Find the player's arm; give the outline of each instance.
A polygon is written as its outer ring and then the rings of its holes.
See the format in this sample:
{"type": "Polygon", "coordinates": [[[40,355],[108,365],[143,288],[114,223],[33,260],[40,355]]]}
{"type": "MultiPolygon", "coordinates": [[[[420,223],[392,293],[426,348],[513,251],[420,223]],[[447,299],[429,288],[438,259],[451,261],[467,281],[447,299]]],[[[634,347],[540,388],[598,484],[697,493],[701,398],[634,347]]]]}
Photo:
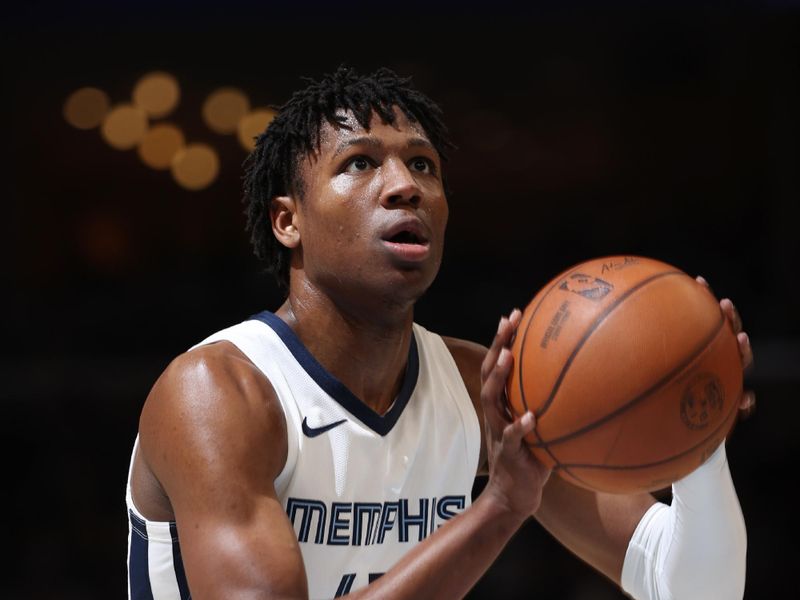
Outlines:
{"type": "MultiPolygon", "coordinates": [[[[575,554],[638,598],[664,598],[741,597],[744,583],[744,554],[746,543],[743,520],[722,447],[706,464],[675,485],[672,506],[659,505],[650,494],[622,495],[599,494],[573,486],[557,477],[548,479],[536,517],[557,539],[575,554]]],[[[446,340],[472,395],[476,400],[478,365],[492,360],[479,345],[455,340],[446,340]]],[[[743,363],[746,368],[753,359],[747,335],[741,332],[741,321],[729,300],[723,300],[720,305],[736,331],[743,363]]],[[[752,410],[754,399],[749,392],[742,400],[741,409],[745,412],[752,410]]],[[[481,406],[475,401],[479,414],[481,406]]]]}
{"type": "Polygon", "coordinates": [[[498,401],[511,367],[511,356],[508,347],[513,329],[517,324],[504,317],[491,347],[484,351],[488,358],[484,369],[475,374],[481,391],[479,401],[483,403],[481,411],[488,418],[482,419],[485,454],[489,479],[480,497],[464,512],[448,521],[410,551],[390,570],[368,587],[354,593],[351,597],[384,599],[395,598],[460,598],[466,594],[494,561],[508,541],[539,504],[543,485],[551,473],[535,460],[522,439],[533,430],[533,414],[513,422],[506,418],[498,401]]]}
{"type": "MultiPolygon", "coordinates": [[[[184,565],[192,596],[195,600],[248,598],[307,598],[306,576],[295,533],[277,497],[272,483],[286,461],[287,447],[284,420],[271,386],[237,350],[224,342],[193,351],[176,360],[157,383],[146,403],[140,425],[140,450],[170,500],[177,524],[184,565]]],[[[493,451],[490,481],[485,492],[470,508],[453,518],[412,549],[395,566],[371,584],[347,596],[354,598],[405,599],[463,597],[492,563],[508,541],[539,503],[544,478],[549,472],[534,461],[521,440],[532,428],[532,420],[513,423],[497,422],[489,437],[493,451]]],[[[485,372],[485,390],[495,392],[503,386],[510,364],[485,372]]],[[[495,346],[496,359],[505,341],[495,346]]]]}
{"type": "Polygon", "coordinates": [[[285,463],[287,451],[285,421],[271,384],[227,341],[199,348],[176,359],[157,382],[146,402],[140,422],[140,453],[167,495],[176,520],[185,571],[193,598],[200,600],[212,598],[301,598],[307,596],[304,567],[294,532],[276,495],[273,483],[285,463]]]}
{"type": "MultiPolygon", "coordinates": [[[[594,493],[571,485],[559,478],[553,478],[544,492],[541,505],[535,516],[564,545],[637,598],[650,599],[673,598],[740,598],[745,590],[746,529],[738,500],[732,481],[723,444],[704,464],[672,486],[673,500],[669,506],[657,502],[649,494],[621,495],[594,493]]],[[[747,369],[752,364],[753,356],[748,336],[742,330],[742,321],[730,299],[723,299],[719,305],[737,336],[743,368],[747,369]]],[[[747,390],[741,399],[740,414],[745,417],[753,410],[755,401],[752,391],[747,390]]]]}
{"type": "Polygon", "coordinates": [[[669,506],[655,501],[649,494],[619,495],[596,493],[576,487],[557,477],[552,478],[544,492],[541,505],[535,516],[564,546],[611,579],[635,598],[643,600],[672,599],[741,598],[744,592],[746,535],[742,514],[731,479],[723,446],[721,446],[706,463],[673,485],[673,500],[669,506]]]}
{"type": "MultiPolygon", "coordinates": [[[[577,555],[619,584],[623,561],[629,540],[638,522],[655,500],[650,494],[614,497],[610,495],[599,495],[568,484],[559,477],[550,477],[543,491],[542,503],[534,515],[558,540],[577,555]]],[[[479,400],[481,388],[480,369],[487,358],[487,349],[479,344],[450,338],[444,338],[459,368],[467,388],[471,395],[480,419],[484,420],[479,400]]],[[[482,443],[482,460],[479,474],[485,474],[486,454],[482,443]]]]}

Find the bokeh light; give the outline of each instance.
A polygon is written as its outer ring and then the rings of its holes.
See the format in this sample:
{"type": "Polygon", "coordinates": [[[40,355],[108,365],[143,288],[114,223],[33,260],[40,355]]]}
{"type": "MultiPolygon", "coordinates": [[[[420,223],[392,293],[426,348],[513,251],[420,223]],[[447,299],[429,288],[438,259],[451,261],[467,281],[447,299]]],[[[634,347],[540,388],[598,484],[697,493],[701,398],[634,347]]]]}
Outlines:
{"type": "Polygon", "coordinates": [[[75,128],[86,130],[100,126],[110,109],[110,101],[108,95],[100,89],[92,87],[83,87],[73,92],[67,99],[63,108],[63,114],[66,121],[75,128]]]}
{"type": "Polygon", "coordinates": [[[175,77],[168,73],[157,71],[147,74],[138,80],[134,88],[133,95],[133,103],[142,109],[152,118],[161,118],[172,112],[178,105],[180,98],[180,87],[175,77]]]}
{"type": "Polygon", "coordinates": [[[248,151],[252,151],[255,147],[255,138],[262,133],[277,114],[275,110],[268,108],[257,108],[246,115],[238,122],[237,134],[240,144],[248,151]]]}
{"type": "Polygon", "coordinates": [[[189,145],[178,151],[172,162],[171,169],[172,175],[179,185],[193,191],[201,190],[209,186],[218,176],[220,163],[217,153],[213,148],[205,144],[194,143],[189,145]]]}
{"type": "Polygon", "coordinates": [[[202,110],[204,121],[211,130],[221,134],[232,134],[236,132],[239,121],[248,113],[250,106],[249,100],[245,93],[234,87],[224,87],[216,90],[208,96],[203,105],[202,110]]]}
{"type": "Polygon", "coordinates": [[[104,119],[101,128],[101,135],[109,145],[120,150],[126,150],[134,148],[143,139],[148,127],[148,120],[144,110],[136,106],[127,104],[115,107],[104,119]]]}
{"type": "Polygon", "coordinates": [[[138,153],[142,161],[148,166],[154,169],[161,170],[169,169],[175,156],[185,146],[185,139],[181,130],[173,124],[163,123],[154,126],[147,131],[138,146],[138,153]]]}

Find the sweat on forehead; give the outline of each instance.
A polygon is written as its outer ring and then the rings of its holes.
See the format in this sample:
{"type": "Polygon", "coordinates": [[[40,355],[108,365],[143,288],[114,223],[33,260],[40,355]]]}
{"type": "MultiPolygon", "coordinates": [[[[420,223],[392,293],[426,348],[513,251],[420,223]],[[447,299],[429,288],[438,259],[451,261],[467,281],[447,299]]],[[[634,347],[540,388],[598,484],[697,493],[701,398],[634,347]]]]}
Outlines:
{"type": "Polygon", "coordinates": [[[427,137],[423,128],[413,114],[407,113],[401,108],[395,105],[389,108],[383,107],[379,110],[373,109],[368,112],[357,111],[347,108],[339,108],[331,118],[326,115],[320,115],[316,139],[312,141],[318,150],[322,142],[328,141],[334,137],[339,138],[349,133],[369,132],[378,124],[390,125],[398,128],[402,126],[415,129],[427,137]]]}
{"type": "Polygon", "coordinates": [[[365,127],[350,110],[337,110],[337,121],[333,123],[326,120],[320,126],[316,148],[317,153],[321,152],[324,146],[331,148],[336,148],[354,138],[359,138],[365,135],[369,135],[379,125],[389,126],[397,131],[406,130],[413,133],[420,139],[431,145],[427,134],[421,125],[413,116],[409,117],[398,108],[394,107],[392,121],[384,120],[382,116],[373,111],[365,127]]]}

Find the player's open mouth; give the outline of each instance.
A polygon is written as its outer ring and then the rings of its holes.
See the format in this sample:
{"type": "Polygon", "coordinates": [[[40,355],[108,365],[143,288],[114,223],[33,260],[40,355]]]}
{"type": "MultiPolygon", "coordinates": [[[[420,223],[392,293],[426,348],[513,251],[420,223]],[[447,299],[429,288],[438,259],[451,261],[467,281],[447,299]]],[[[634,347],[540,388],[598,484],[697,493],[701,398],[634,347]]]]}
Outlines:
{"type": "Polygon", "coordinates": [[[419,261],[423,260],[428,256],[430,249],[430,243],[423,232],[421,226],[416,223],[406,223],[394,227],[387,232],[382,238],[382,242],[387,249],[393,254],[404,260],[411,261],[419,261]]]}

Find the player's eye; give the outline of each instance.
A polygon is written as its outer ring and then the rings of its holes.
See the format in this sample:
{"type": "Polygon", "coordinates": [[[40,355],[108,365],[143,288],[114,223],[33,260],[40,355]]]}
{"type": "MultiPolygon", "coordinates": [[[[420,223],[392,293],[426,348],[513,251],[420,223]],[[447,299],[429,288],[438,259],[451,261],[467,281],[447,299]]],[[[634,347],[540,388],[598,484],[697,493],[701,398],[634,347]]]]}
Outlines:
{"type": "Polygon", "coordinates": [[[352,158],[346,163],[345,168],[345,172],[359,172],[366,171],[371,165],[370,161],[365,157],[360,155],[352,158]]]}
{"type": "Polygon", "coordinates": [[[410,161],[409,166],[412,170],[417,172],[424,173],[432,174],[436,172],[435,167],[432,161],[424,157],[416,157],[410,161]]]}

